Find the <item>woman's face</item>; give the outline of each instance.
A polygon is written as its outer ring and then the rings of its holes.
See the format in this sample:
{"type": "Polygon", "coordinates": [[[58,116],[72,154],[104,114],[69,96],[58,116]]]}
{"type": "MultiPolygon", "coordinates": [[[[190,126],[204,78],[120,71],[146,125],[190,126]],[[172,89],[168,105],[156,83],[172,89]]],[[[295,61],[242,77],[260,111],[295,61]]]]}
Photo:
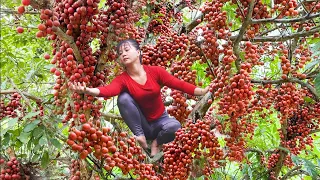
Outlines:
{"type": "Polygon", "coordinates": [[[128,42],[126,42],[122,44],[119,49],[119,54],[120,64],[121,62],[125,66],[135,62],[139,62],[139,60],[140,52],[128,42]]]}

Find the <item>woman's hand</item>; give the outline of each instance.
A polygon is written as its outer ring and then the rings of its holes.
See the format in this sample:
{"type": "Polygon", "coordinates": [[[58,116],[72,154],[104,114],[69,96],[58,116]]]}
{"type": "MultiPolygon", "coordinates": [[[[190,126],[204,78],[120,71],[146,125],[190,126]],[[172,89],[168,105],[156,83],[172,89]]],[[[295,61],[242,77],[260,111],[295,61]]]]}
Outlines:
{"type": "Polygon", "coordinates": [[[80,82],[76,82],[78,83],[69,83],[69,89],[78,93],[84,94],[88,92],[87,91],[86,84],[84,83],[82,83],[82,86],[80,82]]]}
{"type": "Polygon", "coordinates": [[[195,88],[194,93],[194,95],[199,96],[203,96],[204,95],[209,91],[210,87],[211,86],[207,86],[207,87],[203,89],[204,88],[198,88],[200,87],[195,88]]]}
{"type": "Polygon", "coordinates": [[[100,90],[97,88],[90,88],[86,87],[86,85],[87,84],[78,82],[76,83],[69,83],[68,86],[69,84],[69,89],[76,92],[80,94],[88,94],[94,96],[98,96],[100,94],[100,90]]]}

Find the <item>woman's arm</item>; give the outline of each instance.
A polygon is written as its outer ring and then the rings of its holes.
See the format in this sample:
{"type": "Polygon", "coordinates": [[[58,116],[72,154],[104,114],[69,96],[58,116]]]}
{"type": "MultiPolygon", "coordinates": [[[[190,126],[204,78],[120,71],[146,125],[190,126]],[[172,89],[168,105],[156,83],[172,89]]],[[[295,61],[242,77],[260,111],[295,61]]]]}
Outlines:
{"type": "Polygon", "coordinates": [[[209,90],[209,86],[203,89],[204,88],[197,87],[194,85],[187,82],[181,80],[170,74],[164,69],[162,67],[158,67],[154,66],[154,69],[157,74],[158,79],[160,83],[174,89],[180,90],[184,92],[192,95],[201,96],[206,94],[209,90]]]}
{"type": "Polygon", "coordinates": [[[78,93],[87,94],[94,96],[103,97],[110,97],[115,96],[121,93],[125,87],[125,86],[121,78],[122,77],[117,76],[110,84],[102,87],[93,88],[89,88],[85,86],[87,85],[84,83],[81,84],[80,82],[74,84],[70,83],[69,86],[70,89],[78,93]]]}

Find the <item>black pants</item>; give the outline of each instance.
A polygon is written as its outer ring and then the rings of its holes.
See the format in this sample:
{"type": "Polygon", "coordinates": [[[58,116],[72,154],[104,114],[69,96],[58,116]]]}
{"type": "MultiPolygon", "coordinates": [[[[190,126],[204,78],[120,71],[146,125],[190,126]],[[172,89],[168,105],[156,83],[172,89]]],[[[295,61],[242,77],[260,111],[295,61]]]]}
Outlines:
{"type": "Polygon", "coordinates": [[[152,140],[157,139],[158,145],[164,144],[173,141],[175,137],[175,133],[181,126],[180,122],[173,118],[169,117],[165,110],[160,118],[151,122],[148,122],[143,114],[140,109],[138,105],[128,92],[122,92],[118,97],[118,106],[121,115],[125,122],[128,126],[135,136],[145,136],[147,140],[152,140]]]}

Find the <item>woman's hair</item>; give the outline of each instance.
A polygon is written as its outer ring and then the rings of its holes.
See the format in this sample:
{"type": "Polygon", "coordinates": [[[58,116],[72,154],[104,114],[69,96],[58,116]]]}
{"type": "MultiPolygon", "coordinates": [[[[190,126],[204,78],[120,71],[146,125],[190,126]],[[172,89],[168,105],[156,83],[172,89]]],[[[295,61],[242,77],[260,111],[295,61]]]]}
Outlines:
{"type": "Polygon", "coordinates": [[[135,40],[133,39],[126,39],[121,41],[120,41],[117,46],[116,49],[117,54],[119,54],[120,47],[125,43],[130,43],[130,45],[134,47],[136,50],[140,51],[140,55],[139,60],[140,58],[140,62],[142,65],[142,52],[141,52],[139,43],[135,40]]]}

